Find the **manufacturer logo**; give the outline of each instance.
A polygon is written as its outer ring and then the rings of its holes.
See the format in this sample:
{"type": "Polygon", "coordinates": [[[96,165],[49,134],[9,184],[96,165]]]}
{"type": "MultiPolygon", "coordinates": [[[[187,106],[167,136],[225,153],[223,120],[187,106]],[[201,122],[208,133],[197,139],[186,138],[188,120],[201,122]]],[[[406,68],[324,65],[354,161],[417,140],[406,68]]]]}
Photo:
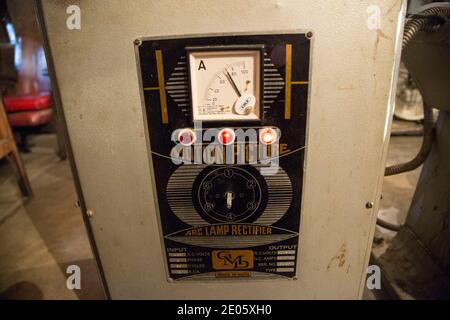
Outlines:
{"type": "Polygon", "coordinates": [[[252,250],[213,250],[212,253],[212,265],[215,270],[229,270],[248,269],[252,269],[254,264],[254,255],[252,250]]]}

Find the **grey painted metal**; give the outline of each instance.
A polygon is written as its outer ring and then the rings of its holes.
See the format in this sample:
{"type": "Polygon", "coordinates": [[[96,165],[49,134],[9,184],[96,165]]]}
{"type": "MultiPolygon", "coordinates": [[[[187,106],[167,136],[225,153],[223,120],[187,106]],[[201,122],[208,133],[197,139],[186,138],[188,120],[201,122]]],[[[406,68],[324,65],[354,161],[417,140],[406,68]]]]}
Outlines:
{"type": "Polygon", "coordinates": [[[315,298],[360,298],[363,290],[379,201],[395,94],[395,85],[406,2],[400,0],[347,2],[343,1],[310,1],[304,0],[250,1],[163,1],[137,0],[124,5],[123,1],[67,1],[43,0],[43,11],[74,157],[86,206],[95,212],[90,222],[112,298],[220,298],[224,299],[315,298]],[[136,38],[193,34],[273,32],[298,29],[315,31],[312,70],[301,227],[298,280],[272,280],[189,283],[167,283],[158,224],[147,137],[133,43],[136,38]],[[78,4],[81,10],[81,30],[67,30],[66,25],[66,7],[78,4]],[[369,6],[379,6],[381,30],[368,28],[369,6]],[[373,208],[365,209],[366,202],[374,202],[373,208]]]}
{"type": "Polygon", "coordinates": [[[110,298],[109,290],[105,278],[101,261],[99,260],[98,249],[95,242],[93,232],[86,214],[83,213],[88,211],[87,210],[74,157],[72,148],[68,134],[67,125],[55,70],[51,48],[49,44],[45,20],[43,14],[41,1],[37,0],[35,1],[38,24],[41,32],[43,43],[43,47],[45,52],[48,70],[52,83],[52,90],[54,107],[58,115],[58,124],[59,128],[58,133],[63,136],[58,138],[60,142],[64,144],[64,148],[65,158],[67,155],[71,165],[71,171],[75,186],[78,198],[75,204],[76,207],[80,208],[90,242],[91,249],[97,264],[98,271],[106,298],[110,298]]]}

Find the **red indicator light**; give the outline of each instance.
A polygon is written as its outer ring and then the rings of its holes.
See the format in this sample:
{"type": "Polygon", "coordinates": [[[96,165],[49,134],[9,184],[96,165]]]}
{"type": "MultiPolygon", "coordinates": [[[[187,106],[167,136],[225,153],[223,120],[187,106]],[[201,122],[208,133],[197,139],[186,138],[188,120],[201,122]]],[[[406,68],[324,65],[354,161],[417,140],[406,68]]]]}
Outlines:
{"type": "Polygon", "coordinates": [[[181,129],[178,135],[178,141],[182,144],[186,146],[192,145],[195,142],[196,138],[195,132],[191,129],[181,129]]]}
{"type": "Polygon", "coordinates": [[[233,143],[235,139],[235,134],[233,130],[231,129],[226,128],[221,130],[218,135],[219,141],[222,144],[227,145],[233,143]]]}
{"type": "Polygon", "coordinates": [[[276,141],[278,137],[278,135],[276,131],[274,129],[270,128],[265,128],[260,131],[260,140],[263,144],[268,145],[269,145],[276,141]]]}

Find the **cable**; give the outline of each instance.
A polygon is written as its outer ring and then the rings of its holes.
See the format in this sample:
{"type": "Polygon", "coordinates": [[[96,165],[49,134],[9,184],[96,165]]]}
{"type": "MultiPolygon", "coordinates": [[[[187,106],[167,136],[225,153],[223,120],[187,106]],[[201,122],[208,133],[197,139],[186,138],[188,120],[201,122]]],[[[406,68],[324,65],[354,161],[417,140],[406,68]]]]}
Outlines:
{"type": "Polygon", "coordinates": [[[424,134],[424,130],[422,129],[418,129],[416,130],[402,130],[392,131],[391,133],[391,137],[394,136],[398,137],[399,136],[406,136],[410,137],[415,136],[423,136],[424,134]]]}
{"type": "MultiPolygon", "coordinates": [[[[445,20],[450,17],[450,7],[432,7],[421,12],[420,15],[410,15],[409,19],[405,25],[402,43],[402,49],[405,49],[418,32],[421,31],[432,32],[445,20]]],[[[386,167],[385,172],[385,176],[389,176],[398,174],[413,170],[423,164],[431,151],[432,145],[434,138],[434,131],[433,114],[432,109],[423,102],[424,114],[424,130],[423,141],[419,153],[411,161],[386,167]]],[[[385,221],[380,218],[377,218],[377,224],[382,227],[392,231],[399,231],[401,225],[396,225],[385,221]]]]}
{"type": "MultiPolygon", "coordinates": [[[[405,49],[407,46],[419,31],[423,31],[432,32],[438,26],[444,22],[446,18],[450,17],[450,7],[432,7],[421,12],[420,15],[411,15],[405,26],[402,44],[402,49],[405,49]]],[[[394,165],[386,168],[385,172],[385,176],[388,176],[402,173],[413,170],[420,166],[426,159],[430,151],[434,135],[433,125],[432,110],[423,103],[424,113],[424,137],[422,145],[418,155],[413,159],[406,163],[394,165]]]]}
{"type": "Polygon", "coordinates": [[[401,226],[402,225],[399,225],[391,223],[385,221],[380,218],[377,218],[377,225],[381,226],[382,227],[391,231],[399,232],[398,231],[400,230],[401,226]]]}
{"type": "Polygon", "coordinates": [[[432,147],[432,142],[434,138],[434,130],[433,113],[432,108],[427,107],[424,102],[424,128],[423,141],[419,152],[413,159],[408,162],[394,165],[385,168],[385,176],[389,176],[398,174],[413,170],[417,168],[424,163],[430,152],[432,147]]]}

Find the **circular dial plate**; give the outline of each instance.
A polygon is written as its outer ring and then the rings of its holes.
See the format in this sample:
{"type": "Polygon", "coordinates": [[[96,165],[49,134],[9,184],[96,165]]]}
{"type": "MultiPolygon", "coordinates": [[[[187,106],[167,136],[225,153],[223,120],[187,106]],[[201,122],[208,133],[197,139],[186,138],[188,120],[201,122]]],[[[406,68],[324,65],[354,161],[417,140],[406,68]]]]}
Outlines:
{"type": "Polygon", "coordinates": [[[226,51],[215,51],[193,52],[189,53],[190,77],[194,120],[210,121],[225,120],[258,120],[260,117],[260,50],[228,50],[226,51]]]}
{"type": "Polygon", "coordinates": [[[200,184],[198,192],[198,199],[203,212],[216,221],[225,222],[236,222],[244,220],[252,216],[261,204],[261,187],[257,179],[249,171],[239,168],[229,168],[225,167],[216,169],[212,171],[205,176],[200,184]]]}

